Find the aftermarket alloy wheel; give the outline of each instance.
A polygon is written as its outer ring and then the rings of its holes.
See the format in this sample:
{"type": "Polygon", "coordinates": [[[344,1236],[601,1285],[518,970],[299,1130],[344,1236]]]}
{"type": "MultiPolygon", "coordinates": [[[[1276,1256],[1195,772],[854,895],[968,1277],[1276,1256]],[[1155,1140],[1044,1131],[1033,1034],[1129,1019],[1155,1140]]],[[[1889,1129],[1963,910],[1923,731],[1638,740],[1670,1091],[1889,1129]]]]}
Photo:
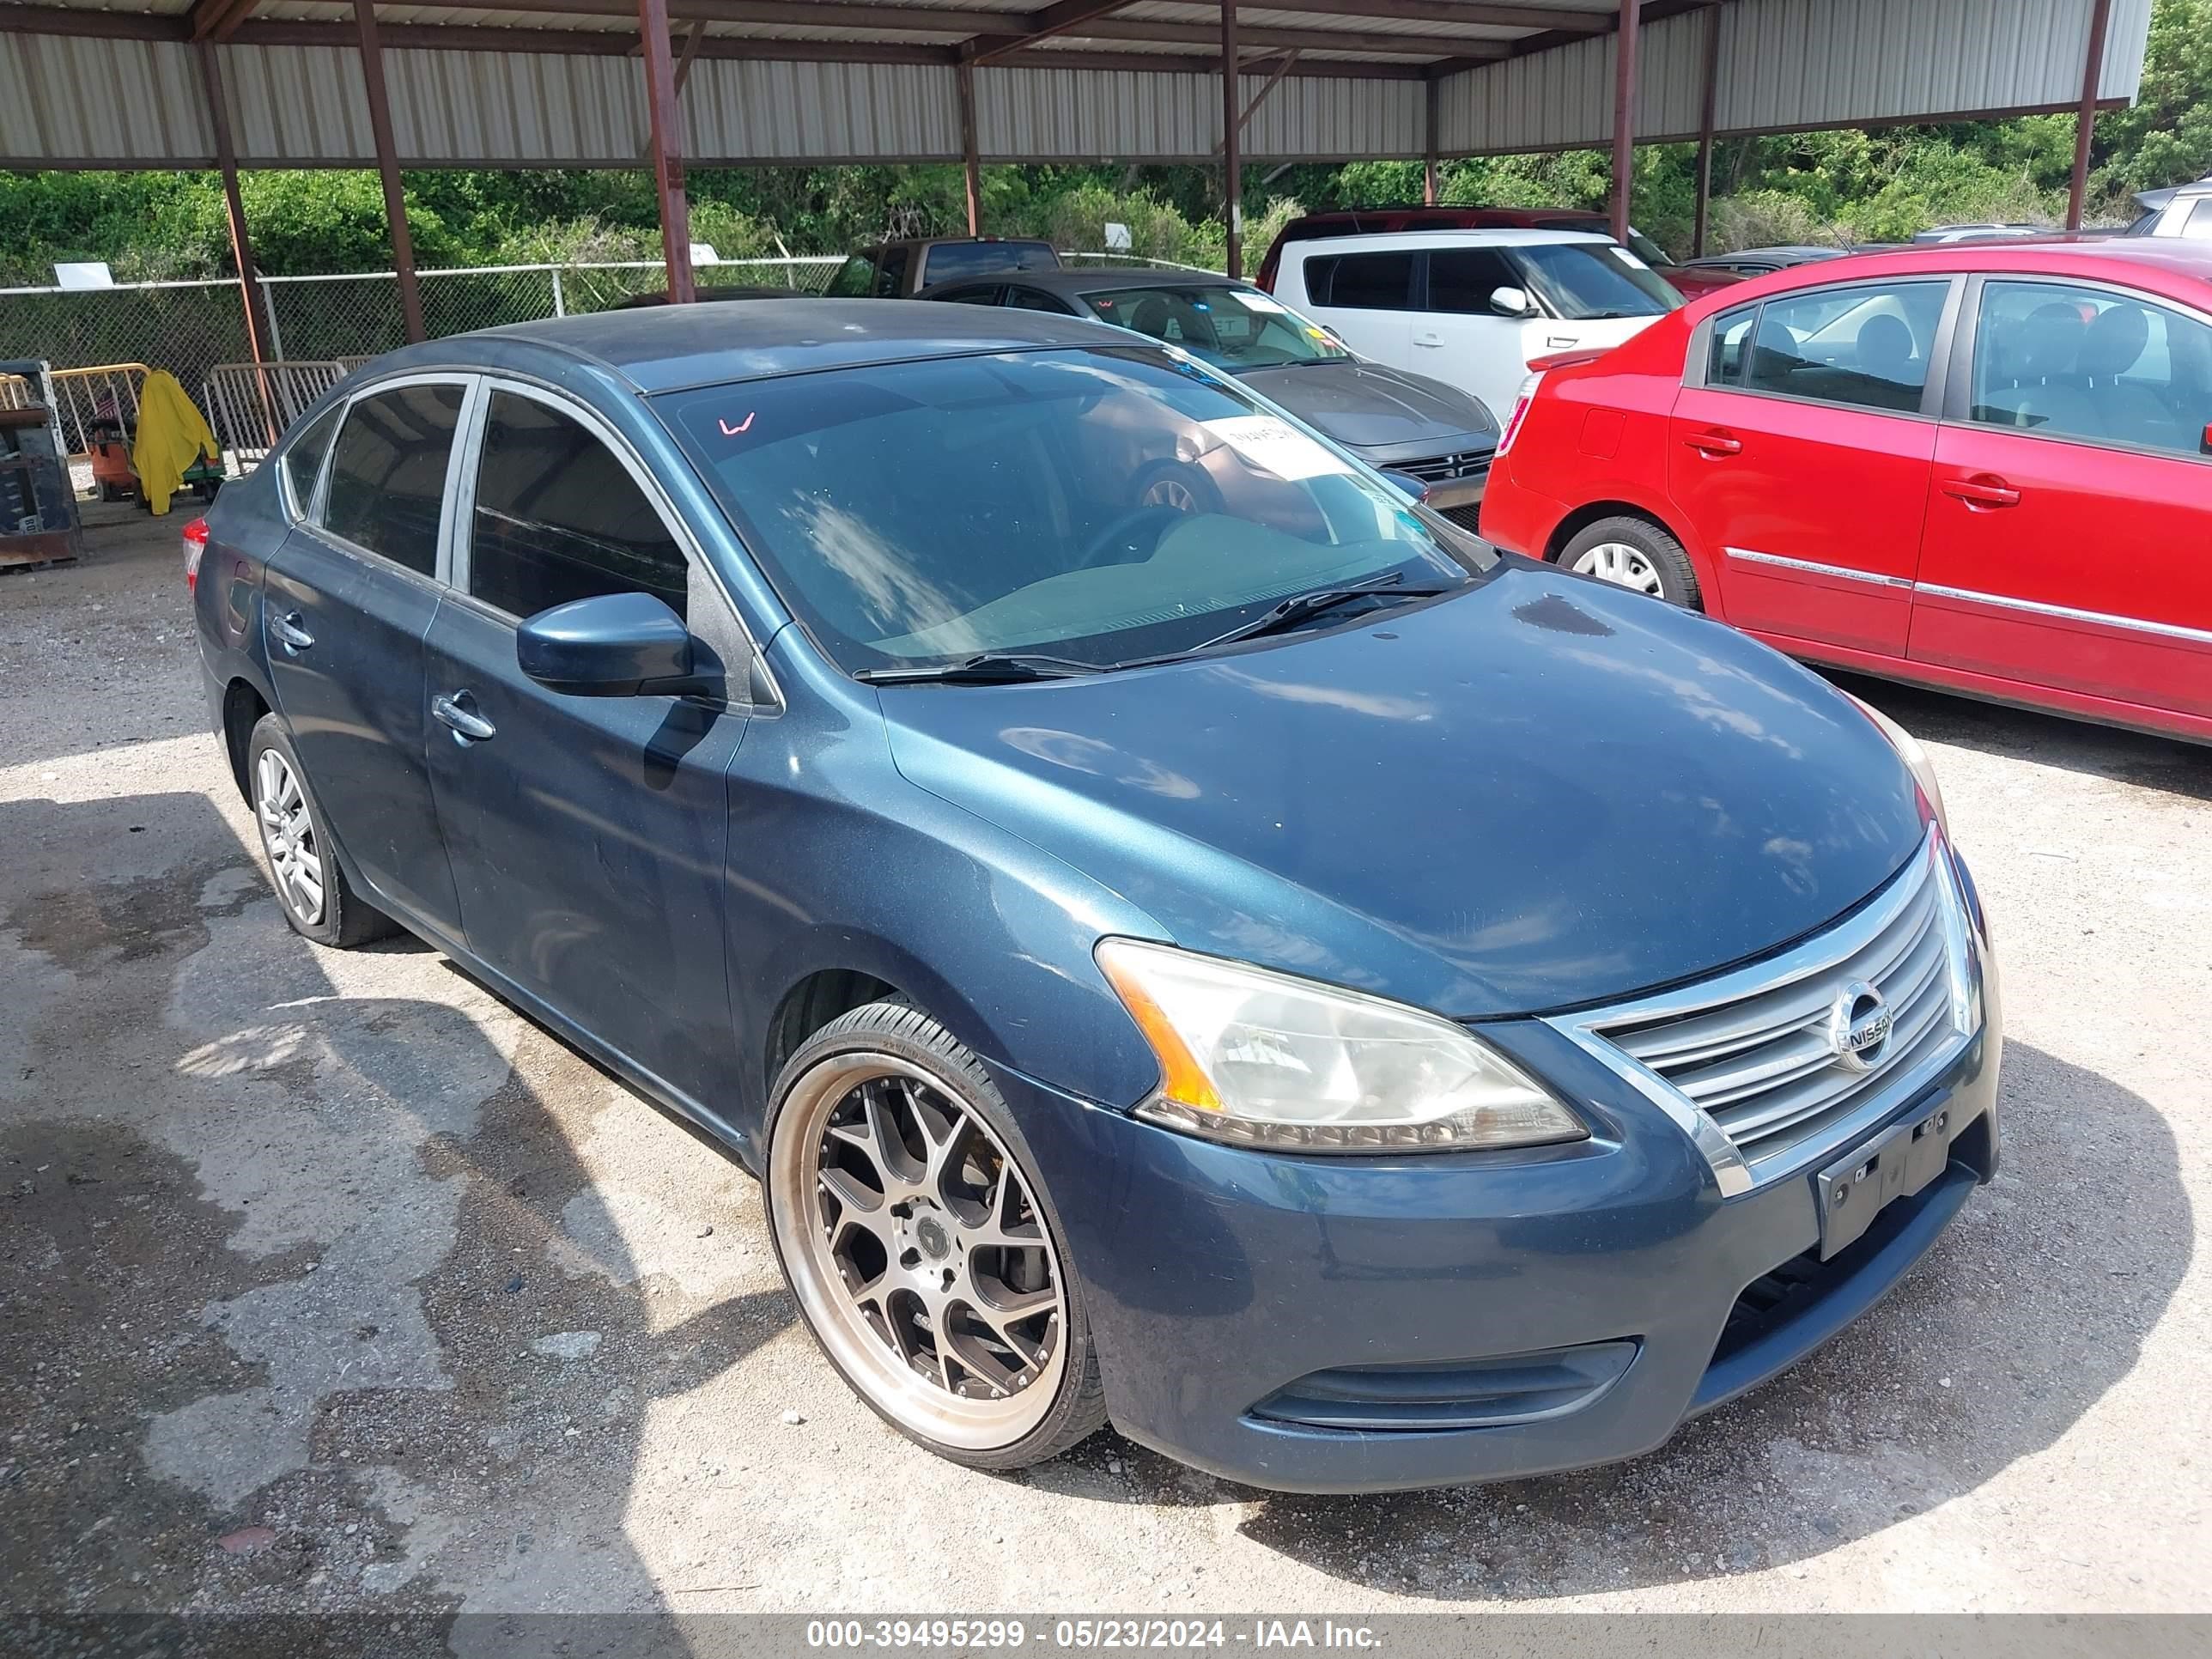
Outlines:
{"type": "Polygon", "coordinates": [[[809,1041],[782,1069],[771,1121],[766,1186],[774,1246],[803,1316],[832,1363],[873,1410],[929,1449],[972,1467],[1011,1469],[1048,1458],[1100,1427],[1105,1415],[1079,1281],[1058,1241],[1056,1222],[1003,1101],[975,1057],[918,1009],[879,1002],[841,1017],[809,1041]]]}
{"type": "Polygon", "coordinates": [[[1702,599],[1694,570],[1679,541],[1667,531],[1647,520],[1626,515],[1603,519],[1583,528],[1557,555],[1559,567],[1688,608],[1699,608],[1702,599]]]}

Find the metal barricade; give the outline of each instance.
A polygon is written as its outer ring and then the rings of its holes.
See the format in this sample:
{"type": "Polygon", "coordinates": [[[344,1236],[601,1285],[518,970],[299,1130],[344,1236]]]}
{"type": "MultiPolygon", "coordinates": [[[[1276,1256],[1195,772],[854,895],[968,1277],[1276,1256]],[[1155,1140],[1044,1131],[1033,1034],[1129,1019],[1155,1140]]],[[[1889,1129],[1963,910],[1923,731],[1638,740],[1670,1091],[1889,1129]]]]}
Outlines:
{"type": "Polygon", "coordinates": [[[295,418],[368,357],[354,356],[343,358],[218,364],[210,369],[204,386],[204,411],[218,439],[241,473],[257,465],[295,418]]]}

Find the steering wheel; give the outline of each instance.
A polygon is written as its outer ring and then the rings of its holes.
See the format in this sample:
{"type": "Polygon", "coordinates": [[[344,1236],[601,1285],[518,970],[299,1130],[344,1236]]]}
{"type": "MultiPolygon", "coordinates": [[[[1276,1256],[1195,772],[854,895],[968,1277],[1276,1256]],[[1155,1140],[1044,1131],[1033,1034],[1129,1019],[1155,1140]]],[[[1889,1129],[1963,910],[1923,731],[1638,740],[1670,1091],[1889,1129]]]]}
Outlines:
{"type": "Polygon", "coordinates": [[[1143,549],[1148,556],[1171,526],[1189,515],[1181,507],[1158,503],[1147,503],[1116,517],[1090,540],[1077,562],[1081,568],[1133,561],[1118,556],[1133,554],[1143,549]]]}

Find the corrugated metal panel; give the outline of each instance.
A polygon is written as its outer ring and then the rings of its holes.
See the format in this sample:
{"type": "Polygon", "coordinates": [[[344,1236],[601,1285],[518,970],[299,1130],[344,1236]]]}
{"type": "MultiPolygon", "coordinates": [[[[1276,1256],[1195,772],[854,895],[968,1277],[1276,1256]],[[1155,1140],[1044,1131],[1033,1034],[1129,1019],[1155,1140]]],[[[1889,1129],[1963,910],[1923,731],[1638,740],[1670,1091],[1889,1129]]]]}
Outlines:
{"type": "Polygon", "coordinates": [[[1196,74],[994,67],[978,71],[975,76],[979,147],[994,159],[1063,160],[1104,156],[1135,160],[1205,157],[1218,136],[1221,106],[1220,86],[1212,77],[1196,74]]]}
{"type": "MultiPolygon", "coordinates": [[[[1353,160],[1401,157],[1423,154],[1425,143],[1425,87],[1422,82],[1398,80],[1377,82],[1293,76],[1284,78],[1253,113],[1243,136],[1242,154],[1251,160],[1353,160]]],[[[1265,77],[1242,76],[1244,101],[1256,94],[1265,77]]],[[[1218,115],[1210,143],[1218,141],[1218,115]]]]}
{"type": "MultiPolygon", "coordinates": [[[[1723,9],[1719,118],[1723,131],[1936,117],[1995,108],[2069,106],[2075,100],[2092,0],[1736,0],[1723,9]]],[[[404,164],[635,165],[646,130],[640,65],[626,57],[397,51],[387,52],[396,136],[404,164]]],[[[0,36],[0,165],[206,166],[213,150],[192,52],[180,45],[9,33],[0,36]]],[[[703,61],[696,64],[686,96],[690,155],[700,161],[912,159],[957,155],[953,75],[940,66],[703,61]]],[[[994,160],[1203,159],[1219,140],[1220,90],[1203,74],[990,67],[976,74],[980,144],[994,160]]],[[[240,156],[247,166],[365,166],[373,154],[360,66],[349,48],[231,46],[222,48],[240,156]]],[[[1441,145],[1449,155],[1603,144],[1610,136],[1613,45],[1608,37],[1483,68],[1440,83],[1441,145]]],[[[1291,76],[1255,114],[1245,147],[1255,157],[1316,160],[1421,154],[1425,137],[1420,82],[1291,76]]],[[[1644,137],[1686,136],[1697,125],[1705,15],[1695,14],[1651,25],[1645,33],[1638,131],[1644,137]]],[[[2137,88],[2152,0],[2115,0],[2101,92],[2127,97],[2137,88]]],[[[1248,101],[1261,77],[1243,77],[1248,101]]]]}
{"type": "Polygon", "coordinates": [[[197,64],[182,45],[8,33],[0,35],[0,161],[8,165],[94,161],[125,166],[207,166],[213,161],[214,146],[197,64]]]}
{"type": "MultiPolygon", "coordinates": [[[[365,82],[357,52],[340,47],[234,46],[224,49],[223,70],[231,107],[234,142],[242,166],[374,165],[374,143],[368,119],[365,82]]],[[[387,78],[392,90],[395,136],[404,161],[412,159],[402,111],[408,104],[398,60],[411,54],[387,53],[387,78]]]]}
{"type": "Polygon", "coordinates": [[[1758,128],[1889,120],[1929,112],[1986,110],[2073,101],[2079,97],[2092,0],[1953,0],[1939,8],[1920,0],[1860,0],[1841,6],[1809,0],[1741,0],[1729,9],[1723,43],[1718,118],[1723,128],[1758,128]]]}
{"type": "MultiPolygon", "coordinates": [[[[986,68],[976,75],[979,147],[991,159],[1206,159],[1214,154],[1221,133],[1222,99],[1218,80],[1202,74],[986,68]]],[[[1244,153],[1255,159],[1358,159],[1421,154],[1424,144],[1425,94],[1419,82],[1291,76],[1279,82],[1255,112],[1244,138],[1244,153]]],[[[1248,105],[1265,83],[1265,76],[1240,76],[1240,97],[1248,105]]]]}
{"type": "Polygon", "coordinates": [[[404,163],[416,165],[515,159],[539,164],[636,166],[647,141],[647,121],[641,65],[627,58],[557,56],[550,54],[387,51],[386,58],[396,148],[404,163]]]}
{"type": "MultiPolygon", "coordinates": [[[[2025,107],[2063,107],[2076,102],[2094,0],[1735,0],[1723,9],[1716,118],[1722,131],[1846,125],[2025,107]]],[[[1441,83],[1440,145],[1448,155],[1600,146],[1610,141],[1616,42],[1608,36],[1473,70],[1441,83]]],[[[1636,132],[1644,140],[1693,136],[1698,125],[1706,14],[1694,13],[1648,26],[1642,34],[1636,132]]],[[[2138,84],[2152,0],[2115,0],[2100,91],[2106,97],[2132,97],[2138,84]]]]}
{"type": "Polygon", "coordinates": [[[688,130],[686,153],[700,161],[759,160],[957,159],[961,154],[956,76],[948,66],[725,61],[702,59],[695,64],[683,100],[688,130]]]}

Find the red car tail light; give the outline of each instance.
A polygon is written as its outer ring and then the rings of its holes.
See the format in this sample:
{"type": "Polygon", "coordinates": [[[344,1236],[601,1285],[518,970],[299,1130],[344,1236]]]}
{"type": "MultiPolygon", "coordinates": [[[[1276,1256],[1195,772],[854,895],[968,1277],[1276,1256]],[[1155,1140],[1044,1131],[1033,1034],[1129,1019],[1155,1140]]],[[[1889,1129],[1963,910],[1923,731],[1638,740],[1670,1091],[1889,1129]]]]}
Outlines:
{"type": "Polygon", "coordinates": [[[1503,428],[1493,458],[1504,456],[1511,447],[1523,423],[1544,375],[1540,369],[1528,374],[1521,384],[1514,404],[1503,428]]]}
{"type": "Polygon", "coordinates": [[[196,591],[197,579],[208,540],[208,526],[204,518],[197,518],[186,524],[182,531],[182,542],[185,575],[188,591],[196,591]]]}

